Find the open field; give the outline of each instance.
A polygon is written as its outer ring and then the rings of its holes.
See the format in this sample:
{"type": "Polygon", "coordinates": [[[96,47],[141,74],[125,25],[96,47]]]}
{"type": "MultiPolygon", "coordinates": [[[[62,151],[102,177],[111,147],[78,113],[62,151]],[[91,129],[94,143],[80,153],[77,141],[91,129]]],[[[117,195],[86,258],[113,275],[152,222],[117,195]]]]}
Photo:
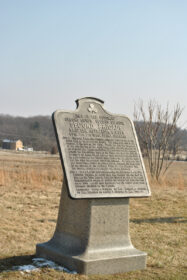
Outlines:
{"type": "Polygon", "coordinates": [[[187,162],[174,162],[166,177],[161,179],[159,185],[151,180],[152,197],[143,199],[131,199],[130,204],[130,229],[132,242],[135,247],[148,253],[148,261],[146,270],[122,274],[110,275],[95,275],[89,276],[68,274],[49,268],[43,268],[38,271],[34,271],[29,273],[17,271],[6,271],[11,269],[13,265],[18,265],[31,264],[33,256],[35,252],[35,245],[41,242],[48,241],[54,232],[57,217],[62,181],[63,177],[59,157],[46,154],[33,153],[29,154],[3,151],[1,149],[0,154],[0,223],[0,279],[34,279],[39,280],[58,279],[75,280],[118,279],[130,280],[134,279],[143,280],[155,279],[170,280],[183,280],[187,279],[186,253],[187,235],[187,217],[186,196],[187,176],[187,162]]]}

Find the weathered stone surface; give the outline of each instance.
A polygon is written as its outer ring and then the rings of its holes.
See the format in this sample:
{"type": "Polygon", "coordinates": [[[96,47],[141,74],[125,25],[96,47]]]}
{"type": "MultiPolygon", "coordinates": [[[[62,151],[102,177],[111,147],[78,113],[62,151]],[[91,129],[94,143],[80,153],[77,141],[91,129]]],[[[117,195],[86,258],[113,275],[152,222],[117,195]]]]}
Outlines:
{"type": "Polygon", "coordinates": [[[134,248],[130,241],[129,230],[129,197],[134,197],[149,196],[150,192],[138,144],[133,125],[129,119],[125,116],[113,115],[105,111],[102,106],[102,101],[92,98],[86,98],[77,101],[78,107],[75,112],[58,111],[53,115],[53,119],[64,172],[64,178],[57,224],[54,235],[50,241],[42,244],[37,244],[36,251],[37,256],[53,260],[61,264],[71,270],[75,270],[79,273],[88,274],[105,274],[118,273],[142,269],[146,268],[146,253],[140,251],[134,248]]]}
{"type": "Polygon", "coordinates": [[[63,185],[58,220],[56,230],[52,239],[48,242],[40,244],[37,244],[36,252],[37,256],[49,259],[61,264],[71,270],[75,270],[79,273],[86,274],[108,274],[119,273],[143,269],[146,267],[146,253],[140,251],[134,248],[131,243],[129,233],[129,198],[79,199],[74,199],[70,198],[67,192],[67,185],[63,185]]]}
{"type": "Polygon", "coordinates": [[[66,175],[70,195],[74,198],[128,197],[141,197],[150,195],[150,191],[142,159],[133,124],[126,116],[110,114],[103,109],[103,103],[99,100],[91,98],[84,98],[77,101],[78,107],[74,112],[70,112],[59,110],[55,112],[53,117],[56,130],[56,134],[60,148],[63,168],[66,175]]]}

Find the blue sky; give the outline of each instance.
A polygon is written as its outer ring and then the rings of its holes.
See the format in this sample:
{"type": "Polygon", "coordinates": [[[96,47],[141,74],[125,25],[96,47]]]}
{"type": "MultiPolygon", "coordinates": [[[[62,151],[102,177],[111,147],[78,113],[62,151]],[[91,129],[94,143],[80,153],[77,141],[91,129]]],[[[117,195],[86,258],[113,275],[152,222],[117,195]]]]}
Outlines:
{"type": "MultiPolygon", "coordinates": [[[[0,0],[0,28],[1,32],[0,43],[0,113],[6,114],[27,116],[36,115],[49,115],[57,109],[75,109],[74,100],[81,97],[92,96],[105,100],[105,109],[114,113],[122,113],[132,117],[134,104],[140,98],[146,102],[150,99],[154,99],[164,106],[169,102],[171,109],[178,101],[182,106],[187,107],[187,0],[181,0],[59,0],[0,0]]],[[[187,109],[185,109],[181,120],[183,124],[187,119],[187,109]]]]}

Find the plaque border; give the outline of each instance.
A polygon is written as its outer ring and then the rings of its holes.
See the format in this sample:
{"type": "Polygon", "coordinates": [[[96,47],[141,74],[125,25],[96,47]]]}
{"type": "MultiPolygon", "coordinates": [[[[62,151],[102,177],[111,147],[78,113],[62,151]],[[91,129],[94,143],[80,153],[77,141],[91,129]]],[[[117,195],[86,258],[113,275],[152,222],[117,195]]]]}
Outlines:
{"type": "Polygon", "coordinates": [[[114,117],[120,117],[128,119],[131,125],[132,131],[134,136],[139,157],[142,168],[143,174],[145,178],[147,189],[147,194],[141,195],[143,194],[126,194],[128,195],[122,194],[103,194],[99,196],[99,194],[95,196],[95,194],[91,196],[87,193],[83,198],[82,195],[77,194],[75,190],[71,186],[68,181],[67,171],[68,165],[66,167],[66,164],[65,155],[63,156],[63,151],[64,153],[66,152],[61,150],[64,148],[60,146],[60,142],[58,133],[58,129],[56,125],[57,121],[57,117],[59,113],[67,113],[72,114],[79,113],[80,103],[83,102],[93,102],[97,103],[101,106],[103,107],[104,103],[102,100],[94,97],[85,97],[83,98],[77,99],[75,102],[77,107],[74,111],[72,110],[62,110],[60,109],[53,112],[52,116],[52,120],[56,138],[61,161],[61,163],[64,175],[64,180],[66,180],[67,187],[69,195],[72,199],[92,199],[113,198],[130,198],[130,197],[134,198],[147,197],[151,196],[151,191],[148,180],[145,167],[143,160],[142,155],[139,144],[134,125],[133,121],[127,116],[123,114],[118,114],[109,112],[103,108],[104,112],[110,116],[114,117]]]}

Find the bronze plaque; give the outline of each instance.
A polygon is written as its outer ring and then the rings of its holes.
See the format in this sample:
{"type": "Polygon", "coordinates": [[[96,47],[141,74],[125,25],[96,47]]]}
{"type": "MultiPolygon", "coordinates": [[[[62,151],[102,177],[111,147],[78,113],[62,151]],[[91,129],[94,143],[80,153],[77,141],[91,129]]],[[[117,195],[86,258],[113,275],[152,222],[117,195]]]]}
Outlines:
{"type": "Polygon", "coordinates": [[[77,109],[74,111],[69,111],[57,110],[53,115],[53,121],[54,125],[63,167],[70,195],[73,198],[101,198],[124,197],[143,197],[150,196],[150,190],[140,150],[133,123],[129,118],[123,115],[113,114],[106,111],[103,107],[103,101],[90,97],[77,100],[77,109]]]}

